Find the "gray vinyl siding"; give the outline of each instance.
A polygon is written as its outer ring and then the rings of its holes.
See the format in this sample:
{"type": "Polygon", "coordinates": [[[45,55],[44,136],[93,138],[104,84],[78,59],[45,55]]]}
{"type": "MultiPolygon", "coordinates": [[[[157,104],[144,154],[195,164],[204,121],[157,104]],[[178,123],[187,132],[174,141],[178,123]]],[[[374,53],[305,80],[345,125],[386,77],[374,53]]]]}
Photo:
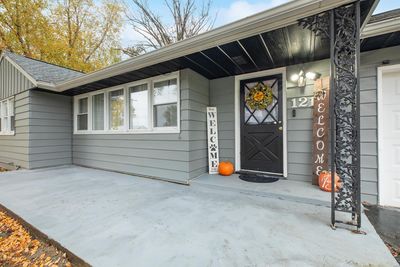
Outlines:
{"type": "Polygon", "coordinates": [[[288,157],[288,179],[291,180],[305,181],[311,183],[312,179],[312,131],[313,109],[312,107],[304,108],[296,108],[296,116],[292,117],[292,112],[291,103],[293,98],[304,97],[313,97],[314,85],[313,81],[307,81],[305,88],[299,88],[296,83],[290,82],[290,77],[291,75],[299,72],[300,68],[304,68],[305,72],[310,71],[315,71],[321,73],[322,77],[329,76],[329,60],[324,60],[301,65],[291,66],[287,68],[287,113],[288,157]]]}
{"type": "Polygon", "coordinates": [[[208,80],[190,70],[181,70],[180,76],[181,116],[181,133],[156,134],[112,134],[108,135],[78,134],[73,135],[73,163],[79,165],[161,178],[184,182],[205,172],[207,166],[205,129],[206,109],[208,102],[208,80]]]}
{"type": "Polygon", "coordinates": [[[377,104],[377,68],[384,65],[381,63],[386,60],[390,61],[390,64],[400,64],[400,46],[367,52],[362,54],[361,59],[360,77],[361,93],[361,155],[362,153],[361,164],[362,168],[361,170],[363,199],[369,202],[374,203],[378,203],[378,135],[377,131],[378,127],[377,123],[378,119],[377,104]]]}
{"type": "Polygon", "coordinates": [[[181,95],[185,97],[185,102],[182,102],[181,110],[183,119],[187,120],[188,128],[187,127],[189,138],[189,179],[194,178],[206,172],[208,164],[207,143],[207,138],[206,109],[210,101],[209,89],[210,85],[209,80],[197,73],[191,70],[181,71],[181,95]]]}
{"type": "Polygon", "coordinates": [[[68,96],[64,96],[35,90],[31,90],[29,101],[29,118],[28,125],[24,125],[24,129],[29,130],[29,141],[30,169],[70,164],[72,163],[72,98],[68,96]]]}
{"type": "Polygon", "coordinates": [[[28,79],[16,68],[10,63],[7,59],[3,58],[0,63],[0,100],[4,99],[25,91],[29,89],[34,87],[34,84],[28,79]]]}
{"type": "Polygon", "coordinates": [[[29,91],[27,91],[22,93],[15,95],[15,135],[11,136],[7,135],[0,135],[0,162],[5,163],[11,163],[17,166],[24,168],[29,168],[29,135],[25,129],[25,125],[29,120],[29,111],[26,109],[24,107],[29,98],[29,91]]]}
{"type": "Polygon", "coordinates": [[[231,77],[216,79],[210,81],[210,105],[217,107],[218,123],[219,153],[220,151],[220,161],[229,161],[233,163],[235,162],[235,112],[234,108],[235,90],[235,78],[231,76],[231,77]]]}
{"type": "Polygon", "coordinates": [[[4,136],[0,135],[0,162],[7,163],[11,163],[27,169],[31,169],[56,166],[68,164],[72,164],[72,106],[71,97],[64,96],[33,90],[29,90],[15,96],[15,136],[4,136]]]}

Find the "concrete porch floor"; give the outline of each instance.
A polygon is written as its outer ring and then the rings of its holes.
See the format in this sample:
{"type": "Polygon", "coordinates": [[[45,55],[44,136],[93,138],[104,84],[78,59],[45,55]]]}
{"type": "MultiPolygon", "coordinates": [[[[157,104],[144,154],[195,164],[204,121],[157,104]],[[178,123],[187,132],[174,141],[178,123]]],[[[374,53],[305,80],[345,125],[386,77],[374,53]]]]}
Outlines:
{"type": "Polygon", "coordinates": [[[193,182],[191,186],[185,186],[110,172],[78,167],[71,166],[67,167],[30,171],[19,171],[0,174],[0,203],[12,210],[23,218],[94,266],[367,266],[396,266],[396,262],[363,214],[363,229],[368,235],[356,235],[345,229],[331,230],[329,226],[330,209],[322,205],[314,205],[253,193],[234,190],[221,190],[221,187],[193,182]]]}
{"type": "Polygon", "coordinates": [[[234,174],[231,176],[227,176],[204,174],[190,181],[192,185],[197,185],[209,186],[213,188],[218,188],[227,190],[231,190],[245,194],[254,194],[260,196],[269,197],[308,204],[321,205],[328,207],[330,207],[331,199],[331,193],[320,190],[318,186],[315,186],[310,183],[283,179],[273,183],[253,183],[244,181],[240,179],[238,174],[234,174]]]}

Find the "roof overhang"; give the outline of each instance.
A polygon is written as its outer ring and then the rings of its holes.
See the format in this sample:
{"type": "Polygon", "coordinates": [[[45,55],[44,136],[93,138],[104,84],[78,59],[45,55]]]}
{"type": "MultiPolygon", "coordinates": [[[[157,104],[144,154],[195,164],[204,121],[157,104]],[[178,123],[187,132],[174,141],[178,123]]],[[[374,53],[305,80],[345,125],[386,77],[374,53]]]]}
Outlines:
{"type": "Polygon", "coordinates": [[[143,68],[205,50],[214,47],[262,33],[271,31],[293,24],[297,24],[299,19],[324,12],[349,3],[354,2],[354,0],[295,0],[243,19],[215,29],[210,31],[163,48],[129,59],[106,68],[56,85],[54,91],[62,92],[67,90],[73,88],[143,68]]]}
{"type": "Polygon", "coordinates": [[[363,39],[386,34],[394,32],[399,31],[400,27],[400,20],[397,16],[397,18],[392,18],[390,19],[377,22],[368,24],[364,29],[361,34],[361,39],[363,39]]]}

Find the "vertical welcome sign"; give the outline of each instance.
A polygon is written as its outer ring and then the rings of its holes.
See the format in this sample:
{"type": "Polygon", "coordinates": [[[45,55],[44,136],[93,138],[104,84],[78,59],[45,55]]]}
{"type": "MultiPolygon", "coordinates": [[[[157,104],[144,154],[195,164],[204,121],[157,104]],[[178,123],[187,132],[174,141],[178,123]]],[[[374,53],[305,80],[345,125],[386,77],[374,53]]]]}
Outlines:
{"type": "Polygon", "coordinates": [[[207,107],[207,129],[208,149],[209,169],[209,173],[212,174],[217,174],[218,172],[219,159],[218,138],[217,112],[217,108],[215,107],[207,107]]]}
{"type": "Polygon", "coordinates": [[[314,86],[314,100],[313,123],[313,179],[312,183],[318,186],[318,178],[320,173],[325,170],[327,171],[329,170],[328,161],[328,152],[329,146],[328,142],[329,134],[329,103],[330,77],[325,77],[315,81],[314,86]]]}

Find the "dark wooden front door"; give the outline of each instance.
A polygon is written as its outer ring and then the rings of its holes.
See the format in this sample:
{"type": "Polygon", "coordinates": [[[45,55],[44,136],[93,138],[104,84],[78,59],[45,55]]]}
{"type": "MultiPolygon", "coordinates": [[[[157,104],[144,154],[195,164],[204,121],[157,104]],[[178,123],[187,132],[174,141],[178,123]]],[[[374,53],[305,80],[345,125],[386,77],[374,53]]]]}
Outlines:
{"type": "Polygon", "coordinates": [[[282,113],[282,74],[277,75],[267,76],[240,81],[240,88],[241,144],[241,170],[256,171],[283,174],[283,136],[282,113]],[[273,102],[266,108],[261,110],[253,109],[246,103],[246,98],[251,88],[260,83],[271,87],[273,94],[273,102]]]}

